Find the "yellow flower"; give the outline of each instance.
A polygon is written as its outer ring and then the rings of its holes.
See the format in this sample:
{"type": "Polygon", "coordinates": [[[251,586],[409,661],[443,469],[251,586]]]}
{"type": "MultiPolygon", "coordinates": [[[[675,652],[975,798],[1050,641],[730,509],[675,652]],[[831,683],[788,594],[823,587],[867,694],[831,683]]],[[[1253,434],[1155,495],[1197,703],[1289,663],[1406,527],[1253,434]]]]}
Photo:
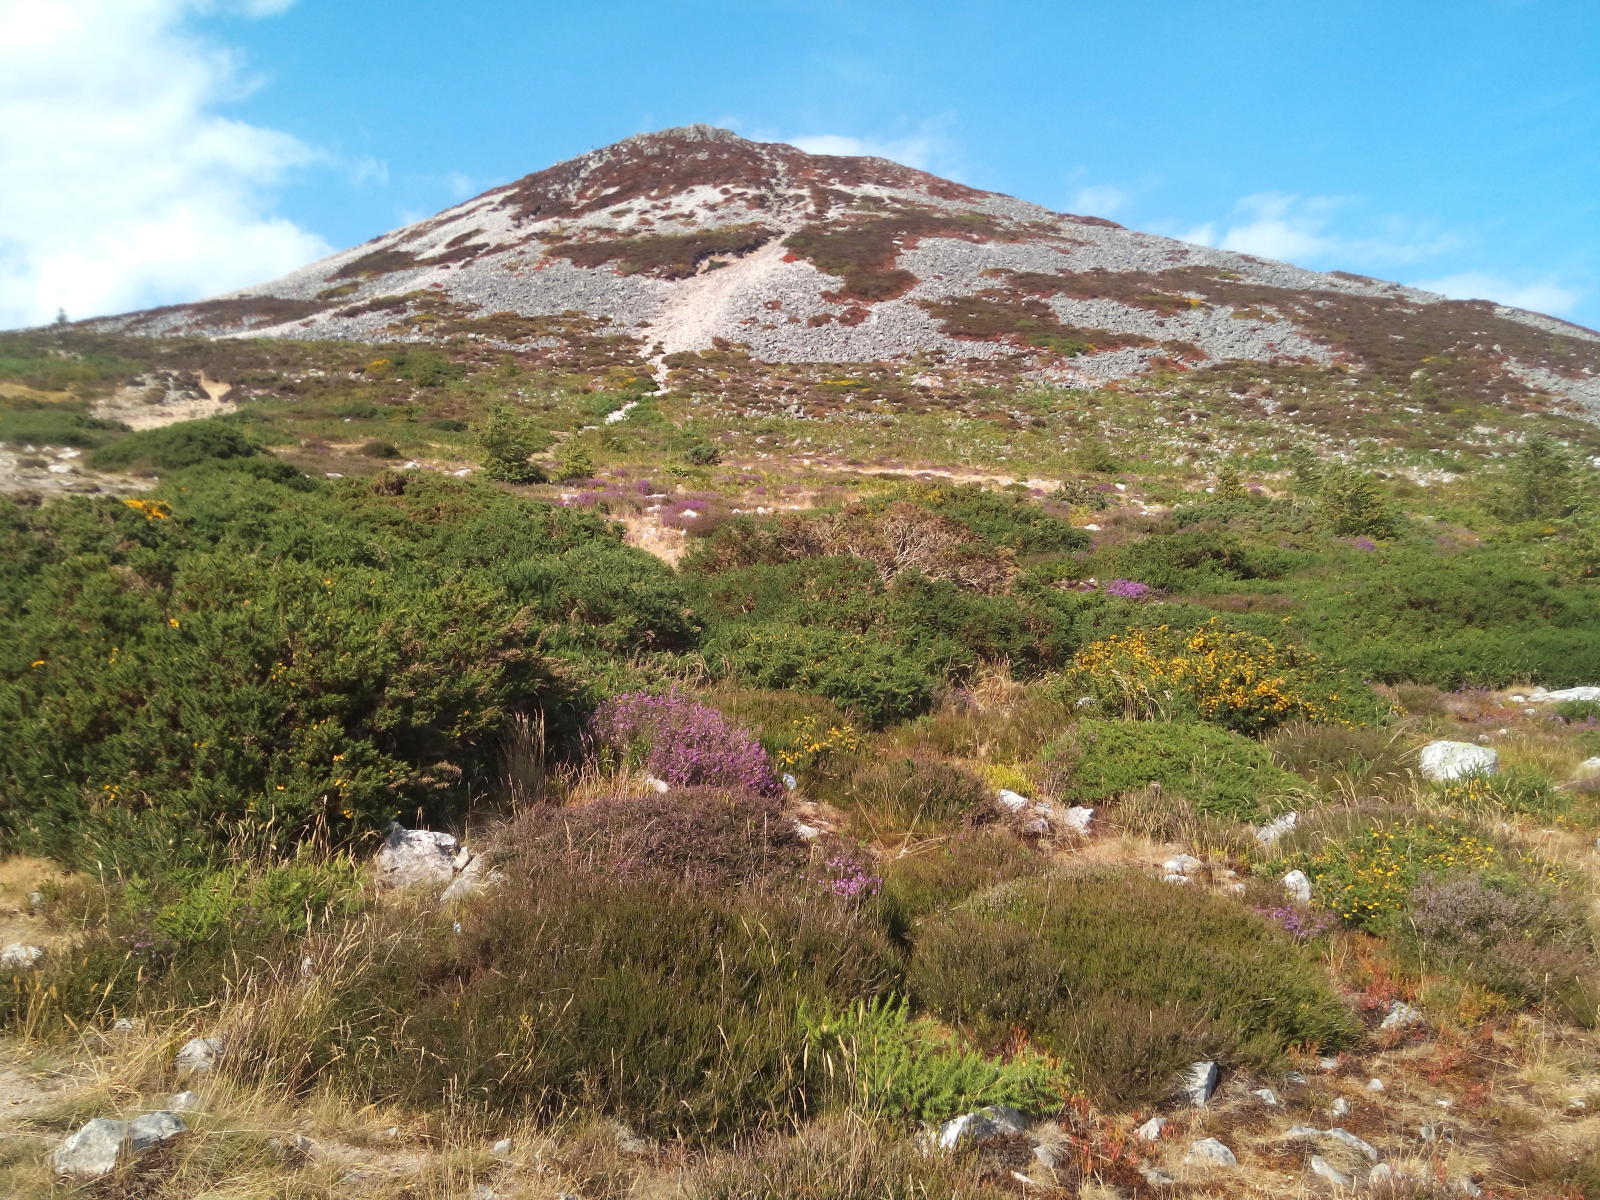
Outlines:
{"type": "Polygon", "coordinates": [[[170,627],[176,628],[180,627],[180,623],[178,619],[169,617],[167,622],[170,627]]]}

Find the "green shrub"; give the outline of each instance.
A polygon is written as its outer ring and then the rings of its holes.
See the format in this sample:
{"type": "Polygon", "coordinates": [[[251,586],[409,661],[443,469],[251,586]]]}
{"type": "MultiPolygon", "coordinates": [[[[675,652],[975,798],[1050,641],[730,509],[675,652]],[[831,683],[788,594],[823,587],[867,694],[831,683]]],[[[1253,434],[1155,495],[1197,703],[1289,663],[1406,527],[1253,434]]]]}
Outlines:
{"type": "Polygon", "coordinates": [[[773,623],[725,633],[717,644],[735,677],[745,684],[772,689],[791,689],[813,692],[859,713],[870,725],[880,726],[926,711],[943,674],[927,656],[911,653],[904,647],[860,635],[811,626],[773,623]]]}
{"type": "Polygon", "coordinates": [[[879,758],[865,761],[829,797],[880,839],[914,831],[922,833],[949,829],[976,815],[992,802],[992,791],[982,780],[961,766],[941,760],[915,757],[879,758]]]}
{"type": "Polygon", "coordinates": [[[803,1015],[810,1063],[844,1104],[868,1115],[901,1121],[941,1122],[988,1105],[1007,1105],[1034,1116],[1048,1116],[1060,1108],[1070,1089],[1066,1076],[1050,1060],[1025,1049],[1006,1060],[991,1059],[966,1047],[927,1018],[912,1018],[905,998],[887,997],[803,1015]]]}
{"type": "Polygon", "coordinates": [[[1283,811],[1299,781],[1275,765],[1265,746],[1237,734],[1197,722],[1082,720],[1044,752],[1045,761],[1060,765],[1073,796],[1089,805],[1154,784],[1185,797],[1199,812],[1253,822],[1283,811]]]}
{"type": "Polygon", "coordinates": [[[1021,1031],[1039,1048],[1059,1057],[1074,1079],[1100,1101],[1131,1106],[1165,1096],[1179,1067],[1203,1057],[1263,1067],[1295,1044],[1334,1050],[1352,1042],[1359,1028],[1314,964],[1284,933],[1224,897],[1167,884],[1144,873],[1100,871],[1020,882],[921,923],[915,934],[909,979],[914,1000],[971,1034],[980,1046],[998,1047],[1021,1031]]]}
{"type": "Polygon", "coordinates": [[[530,419],[503,402],[490,406],[477,432],[484,474],[491,479],[512,484],[542,483],[544,476],[542,469],[529,461],[530,457],[547,447],[549,439],[530,419]]]}
{"type": "Polygon", "coordinates": [[[1384,538],[1396,536],[1399,528],[1398,519],[1389,506],[1371,475],[1348,466],[1337,464],[1324,469],[1320,483],[1318,497],[1320,519],[1331,533],[1337,536],[1384,538]]]}
{"type": "Polygon", "coordinates": [[[1600,720],[1600,701],[1567,700],[1558,702],[1551,707],[1551,714],[1568,723],[1600,720]]]}
{"type": "Polygon", "coordinates": [[[143,469],[167,471],[190,467],[211,460],[242,458],[261,454],[262,448],[249,438],[238,424],[218,419],[206,419],[181,422],[158,428],[134,433],[96,451],[90,460],[95,467],[110,470],[143,469]]]}
{"type": "Polygon", "coordinates": [[[59,446],[89,449],[102,445],[115,432],[126,432],[127,427],[117,422],[95,418],[74,409],[62,407],[28,409],[0,408],[0,444],[12,445],[59,446]]]}

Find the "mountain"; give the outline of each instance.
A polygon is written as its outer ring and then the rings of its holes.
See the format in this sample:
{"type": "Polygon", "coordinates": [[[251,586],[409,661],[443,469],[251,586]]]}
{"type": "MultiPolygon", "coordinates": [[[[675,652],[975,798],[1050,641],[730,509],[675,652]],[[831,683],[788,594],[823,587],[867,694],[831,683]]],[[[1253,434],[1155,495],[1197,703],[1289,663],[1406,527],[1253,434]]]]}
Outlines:
{"type": "Polygon", "coordinates": [[[1163,369],[1185,371],[1238,361],[1340,368],[1417,399],[1453,398],[1600,413],[1600,334],[1553,318],[1484,301],[1458,301],[1364,276],[1307,269],[1130,230],[1106,219],[1060,213],[876,158],[816,155],[697,124],[634,137],[542,170],[267,284],[211,300],[87,322],[99,332],[381,340],[468,338],[508,348],[682,366],[685,353],[731,353],[752,364],[914,362],[959,369],[979,378],[1097,384],[1163,369]]]}

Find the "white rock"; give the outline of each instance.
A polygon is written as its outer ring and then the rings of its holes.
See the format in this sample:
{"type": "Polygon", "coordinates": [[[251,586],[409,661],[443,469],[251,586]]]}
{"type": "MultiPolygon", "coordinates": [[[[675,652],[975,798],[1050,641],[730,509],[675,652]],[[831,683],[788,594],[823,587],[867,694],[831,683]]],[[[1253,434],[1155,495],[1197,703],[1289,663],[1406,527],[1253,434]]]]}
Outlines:
{"type": "Polygon", "coordinates": [[[141,1032],[145,1026],[144,1018],[124,1018],[115,1019],[110,1028],[111,1033],[121,1035],[129,1035],[141,1032]]]}
{"type": "Polygon", "coordinates": [[[1319,1155],[1312,1155],[1309,1164],[1311,1173],[1339,1187],[1350,1186],[1353,1182],[1352,1178],[1340,1172],[1319,1155]]]}
{"type": "Polygon", "coordinates": [[[976,1112],[963,1114],[943,1124],[935,1141],[940,1149],[950,1150],[966,1145],[1025,1131],[1030,1123],[1020,1111],[1005,1105],[993,1105],[976,1112]]]}
{"type": "Polygon", "coordinates": [[[175,1112],[193,1111],[201,1107],[201,1100],[197,1093],[189,1090],[171,1094],[168,1099],[167,1106],[168,1110],[175,1112]]]}
{"type": "Polygon", "coordinates": [[[1260,1088],[1252,1091],[1252,1094],[1261,1099],[1264,1104],[1275,1107],[1279,1105],[1280,1102],[1276,1092],[1269,1088],[1260,1088]]]}
{"type": "Polygon", "coordinates": [[[1185,1073],[1182,1092],[1192,1105],[1204,1105],[1215,1092],[1220,1080],[1220,1071],[1216,1061],[1203,1061],[1191,1064],[1185,1073]]]}
{"type": "Polygon", "coordinates": [[[1330,1072],[1338,1069],[1339,1065],[1339,1060],[1335,1057],[1324,1056],[1319,1058],[1317,1061],[1318,1068],[1325,1072],[1330,1072]]]}
{"type": "Polygon", "coordinates": [[[1600,771],[1600,757],[1591,757],[1579,763],[1577,769],[1579,772],[1586,773],[1600,771]]]}
{"type": "Polygon", "coordinates": [[[1381,1080],[1376,1078],[1371,1078],[1366,1085],[1367,1091],[1377,1092],[1381,1092],[1385,1090],[1385,1086],[1381,1080]]]}
{"type": "Polygon", "coordinates": [[[1335,1098],[1330,1107],[1331,1113],[1336,1116],[1341,1116],[1348,1115],[1351,1110],[1349,1102],[1342,1097],[1335,1098]]]}
{"type": "Polygon", "coordinates": [[[1445,740],[1436,740],[1425,745],[1418,753],[1419,766],[1424,778],[1435,781],[1450,781],[1474,775],[1494,774],[1498,766],[1498,754],[1496,750],[1471,743],[1445,740]]]}
{"type": "Polygon", "coordinates": [[[1206,1138],[1193,1143],[1184,1159],[1185,1164],[1204,1163],[1227,1166],[1237,1165],[1237,1158],[1229,1148],[1216,1138],[1206,1138]]]}
{"type": "Polygon", "coordinates": [[[24,970],[35,968],[44,957],[44,950],[38,946],[22,943],[11,943],[0,950],[0,967],[24,970]]]}
{"type": "Polygon", "coordinates": [[[184,1044],[176,1054],[174,1065],[181,1072],[208,1072],[214,1069],[217,1057],[221,1051],[221,1041],[216,1038],[194,1038],[184,1044]]]}
{"type": "Polygon", "coordinates": [[[1379,1030],[1389,1030],[1423,1023],[1424,1019],[1421,1013],[1413,1007],[1398,1000],[1392,1002],[1385,1016],[1379,1026],[1379,1030]]]}
{"type": "Polygon", "coordinates": [[[442,903],[450,903],[465,899],[501,884],[505,877],[503,872],[488,867],[485,858],[481,855],[471,859],[443,891],[440,898],[442,903]]]}
{"type": "Polygon", "coordinates": [[[1320,1137],[1322,1130],[1301,1124],[1292,1125],[1286,1132],[1284,1136],[1293,1138],[1306,1137],[1320,1137]]]}
{"type": "Polygon", "coordinates": [[[1552,703],[1569,702],[1600,702],[1600,686],[1586,685],[1551,691],[1538,690],[1527,698],[1530,702],[1548,702],[1552,703]]]}
{"type": "Polygon", "coordinates": [[[1170,858],[1162,864],[1162,869],[1170,874],[1190,875],[1204,867],[1202,860],[1185,853],[1170,858]]]}
{"type": "Polygon", "coordinates": [[[1188,885],[1192,882],[1188,876],[1176,874],[1168,874],[1163,877],[1163,881],[1170,884],[1188,885]]]}
{"type": "Polygon", "coordinates": [[[462,478],[470,476],[473,472],[472,468],[462,468],[450,473],[455,477],[462,478]]]}
{"type": "Polygon", "coordinates": [[[665,794],[671,790],[671,785],[664,780],[652,775],[646,775],[645,780],[646,785],[653,791],[658,794],[665,794]]]}
{"type": "Polygon", "coordinates": [[[1371,1162],[1376,1162],[1379,1157],[1378,1151],[1372,1146],[1358,1136],[1340,1127],[1335,1127],[1323,1131],[1323,1136],[1337,1140],[1359,1151],[1371,1162]]]}
{"type": "Polygon", "coordinates": [[[1086,836],[1090,834],[1096,809],[1092,807],[1080,806],[1072,806],[1060,812],[1060,819],[1067,828],[1076,833],[1086,836]]]}
{"type": "Polygon", "coordinates": [[[794,824],[794,832],[805,841],[815,841],[822,835],[819,827],[796,820],[794,824]]]}
{"type": "Polygon", "coordinates": [[[513,1146],[513,1139],[508,1137],[498,1140],[491,1148],[491,1154],[497,1157],[503,1157],[507,1156],[512,1152],[513,1146]]]}
{"type": "Polygon", "coordinates": [[[134,1156],[186,1132],[185,1123],[175,1113],[163,1110],[145,1114],[131,1121],[97,1118],[88,1122],[65,1140],[52,1155],[52,1163],[58,1174],[93,1177],[106,1174],[115,1169],[122,1158],[134,1156]]]}
{"type": "Polygon", "coordinates": [[[797,789],[798,783],[797,778],[791,773],[784,773],[781,777],[781,781],[786,790],[793,791],[797,789]]]}
{"type": "Polygon", "coordinates": [[[1286,892],[1292,900],[1304,904],[1310,902],[1312,895],[1312,886],[1308,876],[1302,870],[1296,869],[1287,873],[1282,880],[1282,884],[1286,892]]]}
{"type": "Polygon", "coordinates": [[[1094,523],[1088,523],[1081,527],[1085,531],[1097,532],[1101,530],[1101,526],[1094,523]]]}
{"type": "Polygon", "coordinates": [[[1259,845],[1270,847],[1274,845],[1286,834],[1295,828],[1298,822],[1298,812],[1290,811],[1257,829],[1255,839],[1259,845]]]}
{"type": "Polygon", "coordinates": [[[1400,1176],[1389,1164],[1379,1163],[1367,1174],[1366,1183],[1370,1186],[1375,1185],[1392,1184],[1397,1182],[1400,1176]]]}
{"type": "Polygon", "coordinates": [[[454,861],[461,848],[458,839],[447,833],[422,830],[409,830],[396,823],[391,825],[386,839],[375,860],[377,882],[384,887],[403,888],[415,886],[444,887],[450,883],[455,873],[454,861]]]}
{"type": "Polygon", "coordinates": [[[1159,1116],[1153,1116],[1136,1129],[1136,1134],[1141,1140],[1153,1142],[1159,1140],[1168,1123],[1166,1118],[1159,1116]]]}
{"type": "Polygon", "coordinates": [[[1031,806],[1032,801],[1019,793],[1008,789],[1000,789],[996,796],[997,803],[1008,811],[1014,813],[1022,811],[1031,806]]]}

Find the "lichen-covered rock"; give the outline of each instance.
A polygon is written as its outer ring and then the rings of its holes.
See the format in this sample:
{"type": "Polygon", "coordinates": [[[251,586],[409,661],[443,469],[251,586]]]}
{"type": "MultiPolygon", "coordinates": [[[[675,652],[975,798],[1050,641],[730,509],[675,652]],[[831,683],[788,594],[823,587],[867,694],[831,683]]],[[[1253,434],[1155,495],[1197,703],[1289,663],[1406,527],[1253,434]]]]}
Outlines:
{"type": "Polygon", "coordinates": [[[952,1150],[962,1146],[1026,1131],[1030,1123],[1026,1116],[1014,1108],[1003,1105],[993,1105],[976,1112],[963,1114],[943,1124],[940,1128],[936,1141],[939,1149],[952,1150]]]}
{"type": "Polygon", "coordinates": [[[11,943],[0,950],[0,968],[7,968],[15,970],[25,970],[35,968],[44,957],[44,951],[38,946],[22,943],[11,943]]]}
{"type": "Polygon", "coordinates": [[[221,1041],[216,1038],[194,1038],[184,1044],[177,1053],[174,1065],[181,1072],[208,1072],[214,1069],[217,1057],[221,1052],[221,1041]]]}
{"type": "Polygon", "coordinates": [[[101,1118],[91,1120],[67,1138],[52,1155],[52,1165],[58,1174],[85,1177],[94,1177],[110,1173],[126,1158],[135,1156],[186,1132],[186,1125],[176,1113],[163,1110],[145,1114],[131,1121],[101,1118]]]}
{"type": "Polygon", "coordinates": [[[396,823],[391,825],[386,839],[375,860],[377,882],[384,887],[407,888],[424,885],[443,888],[451,883],[456,873],[456,859],[461,850],[459,840],[447,833],[407,829],[396,823]]]}
{"type": "Polygon", "coordinates": [[[1419,766],[1424,777],[1435,782],[1446,782],[1475,775],[1486,775],[1495,773],[1498,767],[1498,752],[1492,748],[1465,742],[1445,740],[1436,740],[1425,745],[1418,753],[1419,766]]]}
{"type": "Polygon", "coordinates": [[[1237,1165],[1238,1160],[1230,1148],[1216,1138],[1206,1138],[1193,1143],[1184,1159],[1185,1164],[1207,1164],[1229,1166],[1237,1165]]]}
{"type": "Polygon", "coordinates": [[[1204,1061],[1192,1064],[1185,1073],[1182,1089],[1184,1095],[1192,1104],[1199,1106],[1207,1103],[1216,1090],[1220,1080],[1220,1069],[1215,1061],[1204,1061]]]}

